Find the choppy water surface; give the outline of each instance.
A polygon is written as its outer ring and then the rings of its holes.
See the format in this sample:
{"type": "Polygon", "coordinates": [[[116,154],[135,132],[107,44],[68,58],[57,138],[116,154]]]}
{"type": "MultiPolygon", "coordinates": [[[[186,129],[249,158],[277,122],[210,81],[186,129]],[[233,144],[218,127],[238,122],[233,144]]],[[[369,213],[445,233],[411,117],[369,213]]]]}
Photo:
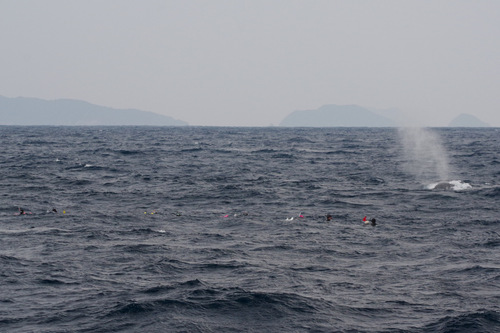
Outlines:
{"type": "Polygon", "coordinates": [[[500,129],[436,129],[413,132],[391,129],[346,129],[83,127],[0,127],[0,332],[486,332],[500,331],[500,237],[499,230],[500,166],[500,129]],[[361,221],[364,216],[377,219],[374,227],[361,221]],[[334,221],[326,221],[326,214],[331,214],[334,221]],[[18,216],[20,206],[27,214],[18,216]]]}

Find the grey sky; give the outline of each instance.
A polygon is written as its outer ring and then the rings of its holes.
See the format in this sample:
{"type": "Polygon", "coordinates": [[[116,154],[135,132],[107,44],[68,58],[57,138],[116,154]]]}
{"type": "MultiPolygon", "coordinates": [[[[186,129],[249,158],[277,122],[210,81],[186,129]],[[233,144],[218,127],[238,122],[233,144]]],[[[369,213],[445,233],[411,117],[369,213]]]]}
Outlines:
{"type": "Polygon", "coordinates": [[[0,95],[34,97],[47,99],[72,98],[117,108],[135,108],[168,115],[188,122],[192,125],[265,126],[278,123],[293,110],[314,109],[325,104],[353,104],[377,108],[398,108],[422,125],[443,126],[459,113],[469,113],[494,126],[500,126],[500,1],[384,0],[373,1],[265,0],[237,1],[97,0],[1,0],[0,5],[0,95]]]}

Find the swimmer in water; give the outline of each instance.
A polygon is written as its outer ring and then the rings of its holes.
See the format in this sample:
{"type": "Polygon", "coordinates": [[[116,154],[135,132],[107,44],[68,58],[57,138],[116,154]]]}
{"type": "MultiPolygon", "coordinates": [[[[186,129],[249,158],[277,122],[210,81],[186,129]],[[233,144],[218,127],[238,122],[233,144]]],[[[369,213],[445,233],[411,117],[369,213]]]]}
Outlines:
{"type": "Polygon", "coordinates": [[[328,221],[332,221],[333,217],[332,219],[332,215],[328,214],[326,216],[326,220],[328,221]]]}
{"type": "Polygon", "coordinates": [[[368,220],[366,216],[363,219],[363,221],[365,225],[370,224],[373,226],[376,226],[376,220],[377,219],[373,218],[370,220],[368,220]]]}
{"type": "Polygon", "coordinates": [[[19,207],[19,213],[15,215],[24,215],[33,214],[30,212],[26,212],[23,208],[19,207]]]}

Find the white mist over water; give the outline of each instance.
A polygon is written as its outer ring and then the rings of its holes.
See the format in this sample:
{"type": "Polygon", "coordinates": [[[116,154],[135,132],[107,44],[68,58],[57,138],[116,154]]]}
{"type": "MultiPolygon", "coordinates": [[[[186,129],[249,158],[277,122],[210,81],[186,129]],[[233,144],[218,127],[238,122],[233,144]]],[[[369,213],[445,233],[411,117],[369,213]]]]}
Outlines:
{"type": "Polygon", "coordinates": [[[449,168],[448,157],[439,137],[437,134],[428,129],[416,127],[399,128],[399,134],[403,145],[405,158],[406,162],[405,167],[409,173],[415,176],[418,181],[427,184],[430,182],[445,181],[449,179],[449,168]]]}

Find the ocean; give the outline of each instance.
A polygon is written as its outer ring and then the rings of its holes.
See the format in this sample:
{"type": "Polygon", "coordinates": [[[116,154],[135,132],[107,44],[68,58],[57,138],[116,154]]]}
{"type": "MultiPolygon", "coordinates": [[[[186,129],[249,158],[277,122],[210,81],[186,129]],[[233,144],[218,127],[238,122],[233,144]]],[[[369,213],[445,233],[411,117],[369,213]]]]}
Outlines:
{"type": "Polygon", "coordinates": [[[0,126],[0,332],[500,332],[500,129],[429,128],[425,129],[355,128],[112,127],[28,127],[0,126]]]}

